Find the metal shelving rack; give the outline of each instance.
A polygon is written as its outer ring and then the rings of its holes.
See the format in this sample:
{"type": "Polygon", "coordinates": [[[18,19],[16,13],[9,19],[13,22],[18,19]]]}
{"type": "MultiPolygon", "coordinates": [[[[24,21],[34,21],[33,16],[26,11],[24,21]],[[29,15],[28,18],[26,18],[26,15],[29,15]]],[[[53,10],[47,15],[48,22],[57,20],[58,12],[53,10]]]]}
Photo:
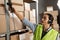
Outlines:
{"type": "MultiPolygon", "coordinates": [[[[18,34],[19,37],[19,33],[20,34],[28,32],[28,29],[17,30],[11,31],[10,30],[10,19],[9,21],[10,17],[9,14],[8,5],[7,4],[9,0],[4,0],[5,11],[6,19],[6,29],[7,27],[6,33],[0,34],[0,38],[3,37],[7,38],[6,39],[6,40],[10,40],[10,36],[13,35],[18,34]]],[[[38,3],[36,2],[37,7],[36,5],[37,9],[36,7],[37,13],[38,13],[38,3]]],[[[37,19],[37,21],[38,21],[38,20],[37,19]]],[[[37,15],[38,15],[38,14],[37,14],[37,15]]]]}
{"type": "Polygon", "coordinates": [[[10,19],[9,21],[10,17],[9,14],[8,5],[7,4],[9,0],[4,0],[5,11],[6,19],[6,26],[7,30],[6,28],[6,33],[4,33],[0,34],[0,38],[5,37],[5,40],[10,40],[10,36],[13,35],[18,34],[19,37],[19,33],[20,34],[28,32],[28,29],[17,30],[11,31],[10,30],[10,19]]]}

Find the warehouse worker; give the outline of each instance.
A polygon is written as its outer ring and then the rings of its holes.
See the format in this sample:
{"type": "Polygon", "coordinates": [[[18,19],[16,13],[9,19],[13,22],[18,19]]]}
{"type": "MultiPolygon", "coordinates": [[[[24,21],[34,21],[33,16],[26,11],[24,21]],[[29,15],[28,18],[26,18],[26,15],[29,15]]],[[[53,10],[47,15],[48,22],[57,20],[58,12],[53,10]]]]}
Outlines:
{"type": "Polygon", "coordinates": [[[18,16],[18,17],[23,23],[31,28],[34,34],[34,36],[33,40],[59,40],[59,36],[57,31],[52,28],[53,19],[54,19],[52,15],[47,13],[43,15],[42,19],[42,23],[37,25],[38,24],[34,24],[28,21],[23,15],[19,13],[14,9],[15,14],[18,16]]]}

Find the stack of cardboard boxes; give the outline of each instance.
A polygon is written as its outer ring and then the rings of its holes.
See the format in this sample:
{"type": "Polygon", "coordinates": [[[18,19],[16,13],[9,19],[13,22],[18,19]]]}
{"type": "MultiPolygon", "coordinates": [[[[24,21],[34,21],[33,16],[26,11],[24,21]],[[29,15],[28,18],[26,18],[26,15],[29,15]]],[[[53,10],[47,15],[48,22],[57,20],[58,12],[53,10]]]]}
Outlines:
{"type": "MultiPolygon", "coordinates": [[[[22,24],[20,20],[15,14],[11,13],[9,13],[10,15],[10,30],[12,31],[13,30],[17,30],[22,29],[22,24]],[[14,25],[15,27],[17,29],[14,29],[14,25]],[[12,14],[13,14],[13,15],[12,16],[12,14]]],[[[4,3],[4,1],[5,0],[1,1],[0,8],[0,26],[1,30],[0,28],[0,33],[5,33],[6,31],[6,18],[4,6],[1,5],[3,4],[4,5],[3,1],[4,3]],[[3,29],[4,29],[4,30],[3,31],[3,29]]],[[[12,0],[10,1],[15,4],[11,5],[14,7],[17,12],[22,14],[22,16],[24,11],[23,0],[12,0]]]]}
{"type": "MultiPolygon", "coordinates": [[[[11,0],[12,4],[12,5],[18,13],[19,13],[26,17],[30,22],[35,23],[36,23],[36,20],[35,9],[31,10],[30,7],[30,3],[23,2],[23,0],[11,0]]],[[[6,17],[4,4],[4,0],[0,0],[0,34],[5,33],[6,33],[6,28],[7,30],[6,24],[7,26],[6,21],[7,20],[6,17]]],[[[10,20],[9,19],[10,23],[10,31],[19,30],[23,29],[23,24],[17,16],[13,13],[9,12],[10,20]]],[[[21,39],[26,40],[32,40],[33,38],[33,34],[31,30],[27,33],[26,33],[19,35],[12,35],[10,36],[11,40],[23,40],[21,39]],[[27,36],[26,37],[26,35],[27,35],[27,36]],[[23,37],[23,38],[22,39],[22,37],[23,37]]],[[[3,38],[0,38],[0,40],[6,40],[5,37],[1,37],[3,38]]]]}
{"type": "MultiPolygon", "coordinates": [[[[6,17],[4,4],[4,0],[0,0],[0,34],[5,33],[6,33],[7,28],[6,25],[7,25],[6,22],[6,17]]],[[[13,13],[10,13],[9,11],[10,21],[9,19],[10,23],[10,31],[19,30],[23,28],[23,25],[19,18],[13,13]]],[[[19,14],[20,12],[23,16],[24,12],[23,14],[24,10],[23,0],[11,0],[12,4],[12,5],[19,14]]],[[[18,40],[18,36],[17,38],[18,35],[13,35],[12,37],[11,35],[11,40],[18,40]]],[[[1,40],[5,40],[5,37],[1,38],[0,39],[1,40]]]]}

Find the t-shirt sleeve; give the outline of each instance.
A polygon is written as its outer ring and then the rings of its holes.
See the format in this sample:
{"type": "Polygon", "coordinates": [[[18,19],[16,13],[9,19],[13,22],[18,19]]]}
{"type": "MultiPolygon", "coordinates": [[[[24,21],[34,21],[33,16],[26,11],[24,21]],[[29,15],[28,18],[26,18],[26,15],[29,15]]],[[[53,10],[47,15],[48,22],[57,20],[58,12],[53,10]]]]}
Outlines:
{"type": "Polygon", "coordinates": [[[28,19],[24,18],[22,21],[24,24],[25,25],[29,27],[30,27],[30,28],[34,33],[36,26],[36,24],[31,23],[28,19]]]}

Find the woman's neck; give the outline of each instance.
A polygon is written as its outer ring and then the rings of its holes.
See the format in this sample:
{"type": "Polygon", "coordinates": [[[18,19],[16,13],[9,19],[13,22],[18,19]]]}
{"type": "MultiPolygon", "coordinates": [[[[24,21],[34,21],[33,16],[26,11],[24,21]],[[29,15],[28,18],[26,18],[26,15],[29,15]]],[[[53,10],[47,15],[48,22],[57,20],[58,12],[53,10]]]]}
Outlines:
{"type": "Polygon", "coordinates": [[[42,26],[44,26],[44,31],[46,31],[50,26],[50,24],[46,24],[42,26]]]}

